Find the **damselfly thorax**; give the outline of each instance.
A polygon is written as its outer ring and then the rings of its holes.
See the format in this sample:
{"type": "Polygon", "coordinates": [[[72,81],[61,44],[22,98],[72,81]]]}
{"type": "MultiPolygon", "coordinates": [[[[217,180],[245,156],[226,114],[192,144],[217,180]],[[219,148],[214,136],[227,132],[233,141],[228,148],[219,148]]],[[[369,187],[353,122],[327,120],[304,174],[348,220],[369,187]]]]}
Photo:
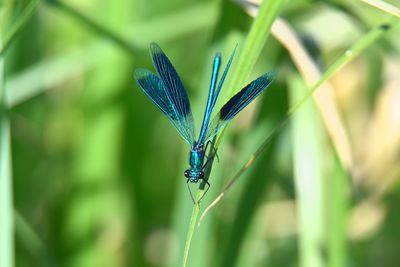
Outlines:
{"type": "Polygon", "coordinates": [[[197,183],[199,180],[204,178],[204,170],[203,172],[204,165],[205,151],[204,146],[203,144],[195,143],[191,148],[189,158],[189,162],[190,168],[185,171],[184,174],[188,181],[193,183],[197,183]]]}

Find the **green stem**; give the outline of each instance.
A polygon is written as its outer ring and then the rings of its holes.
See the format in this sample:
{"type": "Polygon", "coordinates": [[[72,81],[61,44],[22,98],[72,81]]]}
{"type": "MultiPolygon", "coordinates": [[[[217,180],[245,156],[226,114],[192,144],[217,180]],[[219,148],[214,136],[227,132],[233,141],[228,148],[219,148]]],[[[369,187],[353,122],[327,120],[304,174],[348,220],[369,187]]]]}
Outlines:
{"type": "Polygon", "coordinates": [[[187,237],[184,250],[183,258],[182,267],[186,267],[190,248],[192,239],[193,237],[200,210],[199,201],[201,198],[204,192],[204,190],[199,189],[196,198],[196,202],[193,207],[192,213],[188,230],[187,237]]]}

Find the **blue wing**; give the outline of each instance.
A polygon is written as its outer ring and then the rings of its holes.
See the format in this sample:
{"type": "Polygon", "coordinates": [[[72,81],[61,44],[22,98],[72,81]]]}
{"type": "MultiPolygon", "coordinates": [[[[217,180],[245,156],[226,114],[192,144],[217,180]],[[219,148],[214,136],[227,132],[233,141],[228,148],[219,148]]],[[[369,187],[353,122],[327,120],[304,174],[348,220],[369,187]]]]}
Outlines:
{"type": "Polygon", "coordinates": [[[178,121],[178,118],[172,106],[172,104],[168,98],[164,87],[163,86],[162,82],[158,76],[145,69],[135,69],[135,78],[138,84],[139,84],[143,91],[152,101],[167,117],[173,121],[178,121]]]}
{"type": "Polygon", "coordinates": [[[217,80],[220,66],[221,62],[221,57],[218,53],[214,58],[213,68],[209,96],[207,103],[206,109],[198,141],[198,143],[204,143],[206,136],[210,123],[210,119],[212,111],[215,105],[221,89],[228,72],[234,56],[237,47],[235,47],[224,70],[223,74],[221,78],[218,83],[218,87],[216,87],[217,80]]]}
{"type": "Polygon", "coordinates": [[[242,110],[264,91],[265,91],[272,82],[274,80],[275,74],[274,72],[270,72],[261,76],[247,85],[240,91],[230,99],[228,101],[220,110],[215,116],[209,125],[208,130],[206,136],[206,140],[210,140],[231,120],[242,110]]]}
{"type": "Polygon", "coordinates": [[[144,92],[159,108],[169,119],[184,139],[190,144],[194,144],[194,124],[188,97],[181,81],[176,71],[169,60],[158,45],[152,42],[150,49],[154,65],[158,72],[159,76],[152,73],[144,69],[137,69],[135,72],[135,79],[144,92]]]}

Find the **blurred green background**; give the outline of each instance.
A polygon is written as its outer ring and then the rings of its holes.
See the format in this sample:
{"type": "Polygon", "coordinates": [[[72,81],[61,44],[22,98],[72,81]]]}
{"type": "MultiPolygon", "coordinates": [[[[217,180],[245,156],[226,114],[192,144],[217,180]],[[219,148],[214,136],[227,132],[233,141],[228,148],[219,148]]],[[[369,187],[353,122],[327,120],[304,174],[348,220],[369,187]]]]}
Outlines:
{"type": "MultiPolygon", "coordinates": [[[[93,0],[10,0],[1,3],[1,37],[2,49],[0,63],[1,108],[0,171],[0,266],[180,266],[193,204],[188,193],[183,172],[187,167],[189,149],[163,115],[140,91],[133,78],[134,68],[143,67],[153,70],[148,50],[149,43],[155,41],[161,46],[176,68],[188,92],[198,130],[206,102],[213,54],[221,51],[225,63],[237,43],[238,53],[232,65],[233,72],[242,48],[251,27],[257,4],[245,7],[232,1],[134,0],[97,1],[93,0]]],[[[400,260],[400,189],[399,185],[400,111],[400,57],[399,28],[395,19],[390,28],[378,40],[368,43],[366,50],[340,70],[330,81],[335,109],[339,115],[339,125],[323,102],[311,100],[295,111],[289,123],[272,136],[268,147],[226,194],[222,201],[207,214],[195,231],[187,266],[272,266],[276,267],[363,266],[398,267],[400,260]]],[[[287,109],[296,104],[317,79],[306,80],[310,72],[304,59],[296,63],[287,45],[294,44],[278,26],[264,45],[247,82],[270,70],[278,70],[278,78],[268,91],[234,120],[223,137],[210,180],[211,188],[200,204],[203,211],[219,193],[224,186],[279,124],[288,117],[287,109]]],[[[293,30],[297,39],[310,56],[317,71],[323,73],[343,52],[391,17],[389,13],[400,14],[396,1],[378,1],[375,7],[359,0],[306,1],[285,1],[279,15],[293,30]]],[[[228,96],[224,86],[221,101],[228,96]]],[[[236,91],[242,85],[233,85],[236,91]]]]}

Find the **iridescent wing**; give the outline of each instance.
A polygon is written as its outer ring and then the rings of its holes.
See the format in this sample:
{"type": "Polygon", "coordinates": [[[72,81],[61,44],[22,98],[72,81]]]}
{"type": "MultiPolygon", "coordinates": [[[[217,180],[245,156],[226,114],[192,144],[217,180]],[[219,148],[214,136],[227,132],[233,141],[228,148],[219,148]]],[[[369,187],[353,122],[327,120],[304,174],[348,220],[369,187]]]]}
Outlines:
{"type": "Polygon", "coordinates": [[[221,62],[221,57],[219,53],[214,57],[212,76],[209,95],[206,108],[198,141],[198,143],[204,143],[208,130],[210,123],[211,114],[215,105],[223,84],[228,72],[234,56],[237,47],[235,47],[225,68],[222,76],[218,83],[217,87],[217,82],[219,70],[221,62]]]}
{"type": "Polygon", "coordinates": [[[240,91],[230,99],[228,101],[220,110],[215,116],[209,125],[205,140],[210,140],[231,120],[242,110],[264,91],[265,91],[272,82],[274,80],[275,74],[274,72],[269,72],[252,81],[252,82],[247,85],[240,91]]]}
{"type": "Polygon", "coordinates": [[[137,69],[135,72],[135,79],[144,92],[169,119],[180,134],[190,145],[194,144],[194,125],[193,118],[190,107],[190,103],[188,97],[181,81],[176,71],[167,57],[156,43],[151,43],[150,48],[153,63],[157,71],[158,75],[144,69],[137,69]]]}

